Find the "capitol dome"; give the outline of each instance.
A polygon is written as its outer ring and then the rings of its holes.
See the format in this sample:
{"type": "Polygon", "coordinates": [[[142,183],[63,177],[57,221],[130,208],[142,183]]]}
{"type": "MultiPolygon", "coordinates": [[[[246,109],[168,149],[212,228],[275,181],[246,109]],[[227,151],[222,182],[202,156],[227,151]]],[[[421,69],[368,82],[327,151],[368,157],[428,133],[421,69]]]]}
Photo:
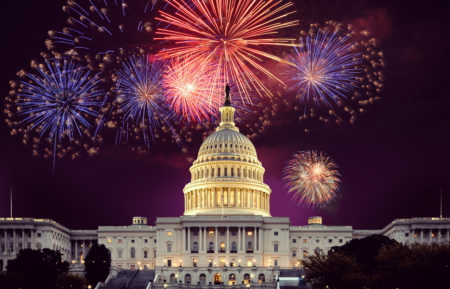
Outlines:
{"type": "Polygon", "coordinates": [[[220,109],[221,115],[221,121],[215,132],[206,139],[201,146],[197,157],[190,169],[191,177],[191,182],[186,185],[183,191],[185,199],[185,215],[253,215],[270,216],[269,201],[271,190],[263,181],[264,169],[258,159],[255,148],[251,141],[239,131],[234,122],[234,115],[235,109],[231,105],[229,95],[228,87],[225,105],[220,109]]]}

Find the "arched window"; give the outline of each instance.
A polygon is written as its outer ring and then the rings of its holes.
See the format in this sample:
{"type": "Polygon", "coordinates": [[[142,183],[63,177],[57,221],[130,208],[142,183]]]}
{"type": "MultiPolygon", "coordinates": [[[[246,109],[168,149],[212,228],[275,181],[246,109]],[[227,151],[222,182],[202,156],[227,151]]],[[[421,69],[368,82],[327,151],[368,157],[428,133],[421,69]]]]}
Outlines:
{"type": "Polygon", "coordinates": [[[177,283],[177,279],[175,274],[173,272],[170,276],[170,281],[169,279],[170,284],[175,284],[177,283]]]}
{"type": "Polygon", "coordinates": [[[214,177],[215,177],[214,172],[215,174],[215,168],[212,168],[211,171],[211,176],[214,177]]]}
{"type": "Polygon", "coordinates": [[[186,274],[184,280],[185,278],[184,282],[185,280],[185,284],[190,284],[191,282],[191,275],[190,274],[186,274]]]}
{"type": "Polygon", "coordinates": [[[244,284],[249,284],[250,282],[250,274],[246,273],[245,275],[244,273],[244,284]]]}
{"type": "Polygon", "coordinates": [[[260,275],[259,273],[258,280],[259,285],[260,284],[265,282],[265,275],[261,273],[260,275]]]}
{"type": "Polygon", "coordinates": [[[220,177],[221,175],[221,170],[220,166],[217,170],[217,176],[220,177]]]}
{"type": "Polygon", "coordinates": [[[200,285],[206,285],[206,275],[202,273],[201,275],[200,273],[199,279],[200,285]]]}
{"type": "Polygon", "coordinates": [[[231,250],[232,252],[236,252],[237,250],[236,242],[232,242],[231,245],[231,250]]]}
{"type": "Polygon", "coordinates": [[[130,252],[130,258],[133,258],[131,259],[135,258],[135,248],[133,247],[131,247],[130,252]]]}
{"type": "Polygon", "coordinates": [[[231,171],[231,176],[234,177],[234,169],[232,166],[231,171]]]}
{"type": "Polygon", "coordinates": [[[252,251],[253,250],[252,243],[253,242],[248,242],[247,245],[247,251],[252,251]]]}
{"type": "Polygon", "coordinates": [[[278,252],[278,243],[274,243],[273,246],[274,244],[274,251],[273,249],[274,252],[278,252]]]}
{"type": "Polygon", "coordinates": [[[241,169],[239,168],[237,168],[237,176],[240,177],[241,177],[241,169]]]}
{"type": "Polygon", "coordinates": [[[199,243],[195,242],[193,244],[193,252],[198,252],[198,244],[199,243]]]}
{"type": "Polygon", "coordinates": [[[235,285],[236,283],[236,278],[235,273],[234,275],[233,273],[229,275],[229,285],[235,285]]]}
{"type": "Polygon", "coordinates": [[[225,167],[224,170],[224,176],[227,176],[227,167],[225,167]]]}

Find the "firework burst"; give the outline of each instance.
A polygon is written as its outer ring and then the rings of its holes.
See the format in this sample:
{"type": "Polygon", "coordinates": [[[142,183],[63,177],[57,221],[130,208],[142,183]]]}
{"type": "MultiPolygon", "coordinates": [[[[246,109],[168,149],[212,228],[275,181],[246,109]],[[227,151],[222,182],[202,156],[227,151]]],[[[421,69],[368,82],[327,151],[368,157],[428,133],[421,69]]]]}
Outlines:
{"type": "MultiPolygon", "coordinates": [[[[53,155],[53,167],[55,167],[55,160],[57,156],[61,158],[69,154],[73,159],[80,154],[74,147],[83,147],[90,155],[98,153],[98,147],[91,145],[94,140],[92,131],[105,93],[98,86],[100,79],[99,74],[94,74],[87,68],[66,59],[47,59],[43,64],[32,62],[32,66],[37,72],[31,73],[21,71],[17,74],[22,78],[20,82],[11,82],[11,91],[6,100],[5,112],[7,116],[6,122],[10,126],[12,135],[21,135],[24,144],[33,143],[33,155],[40,155],[40,146],[44,146],[43,155],[47,157],[53,155]],[[47,148],[46,144],[51,144],[51,148],[47,148]]],[[[100,135],[96,141],[101,140],[100,135]]]]}
{"type": "Polygon", "coordinates": [[[349,25],[345,26],[336,22],[330,21],[322,28],[315,24],[311,25],[309,31],[301,31],[299,45],[288,59],[294,66],[289,66],[287,75],[288,83],[295,90],[304,114],[300,118],[301,120],[318,117],[321,121],[328,122],[334,119],[338,124],[348,120],[351,124],[356,121],[357,115],[365,111],[365,106],[378,100],[383,86],[383,54],[377,47],[377,42],[374,38],[370,38],[367,31],[359,32],[349,25]]]}
{"type": "Polygon", "coordinates": [[[287,21],[288,16],[294,13],[291,9],[294,5],[290,2],[285,3],[281,0],[255,1],[249,0],[213,0],[209,1],[195,0],[165,0],[175,10],[175,14],[160,10],[160,15],[157,19],[166,24],[166,28],[161,26],[157,29],[155,39],[167,41],[174,46],[163,50],[164,55],[172,58],[177,57],[188,59],[193,67],[214,67],[213,82],[221,85],[220,90],[224,90],[226,83],[233,82],[237,85],[240,97],[245,98],[249,103],[251,91],[256,91],[260,94],[273,95],[258,77],[258,73],[269,79],[281,82],[281,80],[266,68],[262,62],[267,59],[283,61],[278,57],[262,49],[268,47],[291,46],[294,39],[273,37],[282,29],[297,25],[298,21],[287,21]]]}
{"type": "Polygon", "coordinates": [[[116,139],[116,144],[129,143],[133,141],[137,141],[143,144],[145,149],[139,145],[135,147],[140,151],[148,150],[150,143],[158,138],[164,133],[170,133],[172,137],[176,138],[172,125],[172,115],[165,103],[163,89],[161,85],[164,69],[164,63],[155,57],[146,54],[142,55],[134,55],[122,62],[121,67],[115,74],[113,78],[116,81],[115,96],[112,106],[103,111],[112,112],[111,120],[108,114],[104,114],[99,129],[106,125],[106,126],[117,130],[116,139]]]}
{"type": "Polygon", "coordinates": [[[298,199],[299,204],[314,207],[314,206],[321,207],[327,205],[334,199],[339,188],[340,179],[340,175],[337,169],[337,165],[328,157],[325,154],[314,151],[300,151],[293,156],[293,158],[283,170],[284,178],[287,182],[288,192],[293,194],[293,198],[298,199]]]}
{"type": "Polygon", "coordinates": [[[173,59],[167,67],[162,81],[165,91],[165,97],[171,108],[182,118],[186,121],[203,122],[211,121],[218,113],[220,106],[218,99],[219,92],[207,68],[192,66],[188,62],[177,59],[173,59]]]}

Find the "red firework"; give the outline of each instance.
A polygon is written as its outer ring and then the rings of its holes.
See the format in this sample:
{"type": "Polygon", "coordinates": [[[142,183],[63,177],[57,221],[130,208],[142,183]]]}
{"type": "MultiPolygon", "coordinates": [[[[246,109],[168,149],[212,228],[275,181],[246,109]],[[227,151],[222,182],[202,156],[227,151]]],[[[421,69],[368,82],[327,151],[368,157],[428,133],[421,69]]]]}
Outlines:
{"type": "Polygon", "coordinates": [[[185,120],[189,121],[202,122],[206,120],[210,120],[216,116],[219,108],[218,87],[212,79],[213,78],[209,70],[191,64],[191,63],[174,58],[167,67],[163,77],[163,84],[165,92],[165,97],[167,102],[176,113],[185,120]]]}
{"type": "Polygon", "coordinates": [[[297,25],[298,21],[287,21],[288,16],[294,13],[292,3],[279,0],[256,1],[252,0],[165,0],[168,4],[174,8],[176,12],[172,14],[161,10],[160,15],[157,19],[169,25],[158,28],[155,39],[168,41],[174,45],[163,52],[171,58],[178,57],[188,59],[188,65],[195,67],[214,67],[215,71],[211,74],[215,83],[219,83],[224,86],[228,81],[236,84],[241,98],[251,101],[250,97],[251,93],[256,91],[259,95],[265,94],[271,96],[272,94],[259,78],[257,73],[281,83],[283,82],[262,65],[262,61],[266,59],[277,61],[284,61],[279,57],[263,50],[269,46],[292,46],[295,39],[275,37],[281,29],[297,25]]]}

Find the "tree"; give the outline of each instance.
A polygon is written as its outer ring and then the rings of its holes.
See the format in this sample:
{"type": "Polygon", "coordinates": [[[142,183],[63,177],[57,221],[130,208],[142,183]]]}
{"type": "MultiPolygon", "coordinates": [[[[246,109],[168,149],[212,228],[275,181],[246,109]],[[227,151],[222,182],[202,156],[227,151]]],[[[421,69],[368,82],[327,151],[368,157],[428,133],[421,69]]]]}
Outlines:
{"type": "Polygon", "coordinates": [[[36,286],[48,288],[55,288],[55,284],[56,280],[60,274],[66,274],[70,265],[61,259],[62,254],[58,251],[47,249],[40,250],[24,249],[25,250],[20,250],[16,258],[7,262],[7,270],[10,280],[12,280],[16,288],[22,288],[26,289],[31,288],[37,288],[36,286]]]}
{"type": "Polygon", "coordinates": [[[56,285],[57,289],[82,289],[86,288],[86,280],[78,276],[69,274],[65,274],[67,275],[59,275],[58,279],[56,281],[56,285]]]}
{"type": "Polygon", "coordinates": [[[111,255],[109,250],[103,245],[94,244],[89,251],[85,259],[85,266],[86,278],[91,285],[95,286],[99,282],[104,282],[109,274],[111,263],[111,255]]]}

